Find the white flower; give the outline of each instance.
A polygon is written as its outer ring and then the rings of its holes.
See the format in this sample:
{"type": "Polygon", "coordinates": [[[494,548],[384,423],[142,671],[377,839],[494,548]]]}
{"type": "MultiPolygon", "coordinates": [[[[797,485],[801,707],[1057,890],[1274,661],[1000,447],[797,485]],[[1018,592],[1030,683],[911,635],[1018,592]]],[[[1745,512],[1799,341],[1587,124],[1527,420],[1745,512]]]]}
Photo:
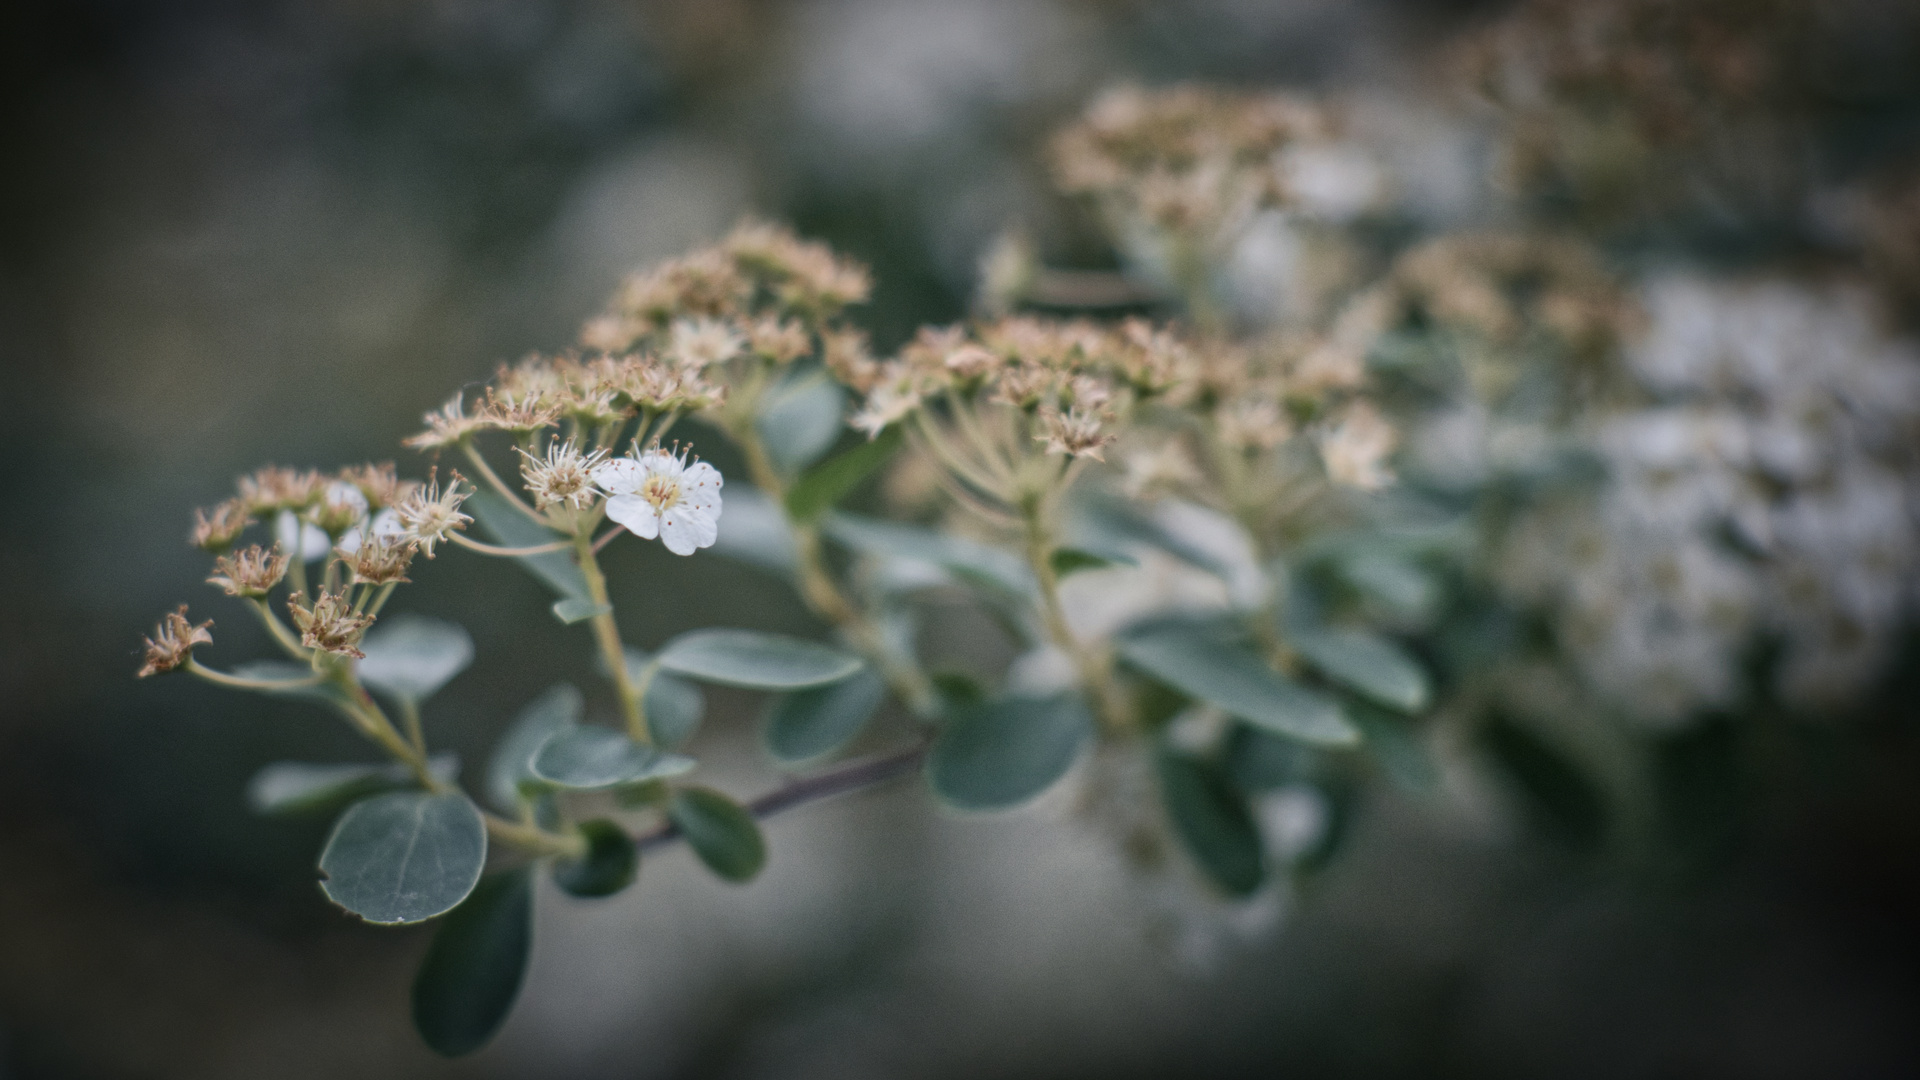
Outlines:
{"type": "Polygon", "coordinates": [[[724,322],[703,317],[694,319],[678,319],[672,324],[667,352],[672,359],[685,370],[697,371],[716,364],[725,363],[741,353],[747,343],[744,337],[724,322]]]}
{"type": "Polygon", "coordinates": [[[593,470],[593,482],[608,494],[607,516],[643,539],[659,538],[670,551],[683,556],[715,543],[722,504],[720,491],[724,478],[710,465],[656,447],[634,457],[622,457],[599,463],[593,470]]]}

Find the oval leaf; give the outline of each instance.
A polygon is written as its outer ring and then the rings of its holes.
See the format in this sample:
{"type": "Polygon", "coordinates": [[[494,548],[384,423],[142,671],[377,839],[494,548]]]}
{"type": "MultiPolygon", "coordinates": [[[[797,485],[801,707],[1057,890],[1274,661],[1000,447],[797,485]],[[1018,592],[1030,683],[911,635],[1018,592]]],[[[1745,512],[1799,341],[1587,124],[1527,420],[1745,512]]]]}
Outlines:
{"type": "MultiPolygon", "coordinates": [[[[320,764],[280,761],[261,768],[248,783],[247,802],[256,813],[274,816],[288,816],[334,810],[370,795],[413,786],[416,780],[410,770],[398,763],[376,764],[320,764]]],[[[450,753],[435,755],[429,762],[429,770],[440,780],[450,783],[458,773],[458,757],[450,753]]]]}
{"type": "Polygon", "coordinates": [[[361,646],[366,656],[358,663],[358,676],[368,687],[414,702],[422,702],[471,664],[474,654],[473,640],[463,628],[452,622],[409,614],[384,619],[367,635],[361,646]]]}
{"type": "Polygon", "coordinates": [[[769,455],[779,467],[789,471],[803,468],[815,461],[833,445],[843,430],[842,418],[845,407],[845,393],[821,369],[815,368],[811,372],[798,373],[765,395],[755,424],[769,455]]]}
{"type": "Polygon", "coordinates": [[[703,788],[690,788],[676,792],[668,807],[669,817],[701,860],[720,878],[735,883],[745,882],[757,875],[766,861],[766,847],[758,824],[748,811],[721,793],[703,788]]]}
{"type": "Polygon", "coordinates": [[[843,746],[858,734],[886,695],[886,682],[871,668],[841,682],[791,693],[773,702],[766,726],[766,744],[775,758],[784,763],[798,762],[827,754],[843,746]]]}
{"type": "Polygon", "coordinates": [[[611,605],[595,602],[587,597],[568,597],[555,602],[551,609],[556,618],[564,624],[573,625],[612,611],[611,605]]]}
{"type": "Polygon", "coordinates": [[[604,818],[581,823],[578,830],[587,843],[587,853],[579,858],[561,858],[554,863],[553,876],[557,886],[572,895],[584,898],[598,898],[616,894],[635,881],[640,858],[634,842],[618,824],[604,818]]]}
{"type": "MultiPolygon", "coordinates": [[[[500,545],[510,547],[533,547],[568,538],[533,521],[497,494],[487,491],[479,491],[470,496],[462,506],[472,511],[478,523],[500,545]]],[[[527,556],[515,556],[516,560],[561,596],[567,598],[585,598],[590,594],[584,575],[570,551],[560,550],[527,556]]]]}
{"type": "Polygon", "coordinates": [[[726,499],[726,528],[720,530],[712,551],[778,574],[791,574],[795,565],[795,547],[791,531],[783,509],[761,492],[743,485],[737,489],[730,487],[726,499]]]}
{"type": "Polygon", "coordinates": [[[1424,668],[1400,646],[1379,635],[1359,629],[1316,629],[1293,631],[1287,642],[1320,671],[1378,703],[1410,713],[1420,712],[1430,701],[1430,685],[1424,668]]]}
{"type": "Polygon", "coordinates": [[[811,523],[842,499],[891,457],[902,441],[902,430],[896,426],[881,433],[878,437],[827,460],[802,474],[788,490],[785,501],[788,516],[795,522],[811,523]]]}
{"type": "Polygon", "coordinates": [[[496,746],[488,767],[487,794],[495,806],[507,812],[516,812],[521,798],[521,784],[533,778],[530,762],[534,753],[558,730],[578,724],[584,712],[584,701],[580,691],[569,683],[561,683],[554,686],[523,708],[496,746]]]}
{"type": "Polygon", "coordinates": [[[695,767],[692,759],[644,746],[629,739],[625,734],[602,727],[585,725],[558,730],[541,745],[531,758],[530,771],[534,777],[564,788],[590,790],[683,774],[695,767]]]}
{"type": "Polygon", "coordinates": [[[355,804],[338,821],[322,853],[319,866],[325,877],[321,887],[332,901],[369,922],[383,924],[420,922],[451,910],[472,891],[484,865],[487,847],[485,827],[479,809],[463,795],[410,792],[381,795],[355,804]]]}
{"type": "Polygon", "coordinates": [[[450,1058],[475,1051],[491,1039],[505,1020],[521,987],[530,951],[532,932],[532,874],[528,866],[482,879],[469,898],[439,924],[412,988],[413,1022],[428,1046],[450,1058]]]}
{"type": "Polygon", "coordinates": [[[1193,759],[1170,753],[1161,753],[1158,762],[1163,802],[1176,834],[1210,880],[1231,896],[1246,896],[1258,889],[1265,875],[1262,844],[1259,831],[1245,801],[1218,770],[1193,759]]]}
{"type": "Polygon", "coordinates": [[[1121,656],[1135,667],[1195,699],[1215,705],[1230,714],[1265,730],[1321,745],[1344,746],[1358,742],[1359,735],[1335,701],[1304,688],[1271,669],[1262,658],[1245,645],[1199,625],[1174,623],[1133,631],[1115,640],[1121,656]]]}
{"type": "Polygon", "coordinates": [[[659,673],[651,680],[644,698],[648,727],[656,745],[671,750],[683,746],[697,730],[704,714],[705,702],[704,693],[696,686],[675,676],[659,673]]]}
{"type": "Polygon", "coordinates": [[[830,646],[787,636],[732,629],[714,629],[689,632],[670,640],[656,658],[664,669],[705,681],[747,688],[784,690],[823,685],[845,679],[861,670],[865,663],[860,658],[830,646]]]}
{"type": "Polygon", "coordinates": [[[1011,698],[956,706],[930,750],[927,767],[929,780],[936,793],[951,806],[965,810],[996,810],[1012,807],[1035,797],[1065,775],[1093,730],[1092,719],[1076,694],[1062,694],[1047,698],[1011,698]]]}
{"type": "MultiPolygon", "coordinates": [[[[655,745],[672,750],[684,745],[697,730],[704,714],[705,698],[699,687],[682,679],[657,671],[647,674],[652,658],[642,650],[629,646],[623,649],[628,677],[636,686],[645,681],[647,687],[644,702],[648,726],[655,745]]],[[[600,668],[605,671],[606,665],[601,663],[600,668]]]]}

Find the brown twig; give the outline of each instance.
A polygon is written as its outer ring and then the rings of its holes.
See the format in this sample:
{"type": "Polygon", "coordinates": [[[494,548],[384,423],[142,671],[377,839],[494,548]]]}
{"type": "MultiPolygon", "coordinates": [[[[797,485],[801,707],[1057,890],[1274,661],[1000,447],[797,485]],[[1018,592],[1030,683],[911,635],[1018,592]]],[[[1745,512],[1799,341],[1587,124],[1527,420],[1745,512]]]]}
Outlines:
{"type": "MultiPolygon", "coordinates": [[[[876,786],[912,772],[921,764],[929,745],[923,742],[900,751],[858,759],[814,775],[792,781],[749,802],[745,808],[754,818],[763,820],[788,809],[876,786]]],[[[668,845],[681,838],[680,830],[670,821],[634,837],[636,845],[642,852],[668,845]]]]}

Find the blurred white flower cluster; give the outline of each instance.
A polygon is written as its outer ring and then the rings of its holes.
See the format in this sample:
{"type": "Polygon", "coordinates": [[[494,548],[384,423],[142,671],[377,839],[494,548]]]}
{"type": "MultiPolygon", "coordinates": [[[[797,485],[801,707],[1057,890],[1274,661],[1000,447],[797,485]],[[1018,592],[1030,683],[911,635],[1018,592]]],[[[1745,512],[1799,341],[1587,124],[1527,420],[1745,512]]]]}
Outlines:
{"type": "Polygon", "coordinates": [[[1697,709],[1734,706],[1743,687],[1743,666],[1771,643],[1773,688],[1787,703],[1806,709],[1841,704],[1871,687],[1913,606],[1920,550],[1911,456],[1920,427],[1920,349],[1884,335],[1864,289],[1770,280],[1735,283],[1676,275],[1651,281],[1644,291],[1651,329],[1627,360],[1651,401],[1645,407],[1606,413],[1592,421],[1591,441],[1612,479],[1595,501],[1532,515],[1509,538],[1512,558],[1496,561],[1509,588],[1554,605],[1567,652],[1595,686],[1647,722],[1674,721],[1697,709]]]}

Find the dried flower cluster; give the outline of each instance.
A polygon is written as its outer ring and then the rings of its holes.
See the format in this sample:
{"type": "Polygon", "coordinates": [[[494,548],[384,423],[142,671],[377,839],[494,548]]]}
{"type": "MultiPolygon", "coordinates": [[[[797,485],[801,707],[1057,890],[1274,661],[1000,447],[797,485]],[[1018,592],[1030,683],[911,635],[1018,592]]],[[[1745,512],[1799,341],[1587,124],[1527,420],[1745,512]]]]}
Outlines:
{"type": "Polygon", "coordinates": [[[1603,4],[1575,0],[1530,0],[1464,43],[1456,56],[1466,80],[1499,109],[1504,179],[1523,196],[1575,200],[1588,220],[1601,225],[1683,208],[1697,198],[1790,213],[1791,191],[1805,184],[1802,125],[1820,93],[1813,58],[1820,53],[1819,6],[1802,0],[1617,0],[1603,4]]]}

